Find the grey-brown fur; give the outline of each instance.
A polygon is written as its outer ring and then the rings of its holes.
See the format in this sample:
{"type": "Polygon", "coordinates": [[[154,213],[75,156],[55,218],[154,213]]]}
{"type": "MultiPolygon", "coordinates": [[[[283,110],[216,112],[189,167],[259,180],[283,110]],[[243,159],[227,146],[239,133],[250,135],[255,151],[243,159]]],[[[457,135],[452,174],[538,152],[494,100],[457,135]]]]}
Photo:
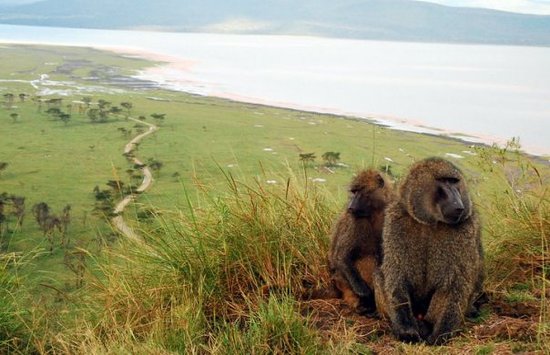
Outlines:
{"type": "Polygon", "coordinates": [[[350,185],[351,198],[346,209],[337,220],[332,232],[329,256],[329,263],[333,284],[336,290],[348,305],[360,313],[373,313],[375,309],[372,274],[380,256],[381,239],[384,217],[384,211],[392,196],[391,186],[377,170],[365,170],[358,173],[350,185]]]}
{"type": "Polygon", "coordinates": [[[460,328],[464,318],[472,309],[477,298],[481,294],[484,276],[483,261],[483,251],[480,236],[480,223],[470,200],[464,177],[458,168],[448,161],[438,158],[429,158],[413,165],[400,187],[400,197],[387,207],[383,237],[383,263],[375,273],[375,287],[378,310],[390,319],[394,334],[401,340],[413,342],[424,340],[430,344],[440,344],[460,328]],[[452,212],[442,213],[456,207],[456,215],[452,212]],[[454,194],[460,201],[448,196],[454,194]]]}

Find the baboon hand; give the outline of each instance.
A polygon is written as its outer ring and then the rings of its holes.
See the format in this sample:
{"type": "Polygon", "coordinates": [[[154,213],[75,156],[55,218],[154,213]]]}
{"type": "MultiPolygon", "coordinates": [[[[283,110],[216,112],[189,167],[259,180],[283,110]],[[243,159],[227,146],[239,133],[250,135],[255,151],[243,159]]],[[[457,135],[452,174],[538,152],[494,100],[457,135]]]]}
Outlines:
{"type": "Polygon", "coordinates": [[[418,329],[415,329],[417,328],[410,326],[412,327],[410,327],[394,330],[394,332],[397,338],[403,342],[414,343],[420,342],[422,339],[419,333],[418,329]]]}
{"type": "Polygon", "coordinates": [[[373,293],[370,287],[361,279],[357,279],[356,282],[354,282],[350,283],[354,292],[356,293],[356,295],[362,299],[369,299],[373,297],[373,293]]]}
{"type": "Polygon", "coordinates": [[[451,337],[451,333],[442,334],[440,335],[433,333],[426,339],[426,343],[430,345],[439,345],[443,344],[451,337]]]}

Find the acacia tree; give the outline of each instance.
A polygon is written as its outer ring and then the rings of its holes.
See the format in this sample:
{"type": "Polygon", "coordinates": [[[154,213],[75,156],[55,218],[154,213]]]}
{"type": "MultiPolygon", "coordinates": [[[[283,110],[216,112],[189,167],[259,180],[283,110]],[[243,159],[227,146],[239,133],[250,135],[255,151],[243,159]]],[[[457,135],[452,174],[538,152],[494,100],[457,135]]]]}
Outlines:
{"type": "Polygon", "coordinates": [[[88,107],[89,109],[92,99],[92,98],[88,96],[85,96],[84,98],[83,96],[81,101],[85,103],[87,109],[88,107]]]}
{"type": "Polygon", "coordinates": [[[16,123],[19,117],[19,114],[17,113],[11,113],[10,116],[14,124],[15,123],[16,123]]]}
{"type": "Polygon", "coordinates": [[[50,213],[50,209],[46,202],[41,202],[34,205],[32,211],[38,224],[40,228],[43,232],[45,237],[48,241],[50,245],[50,253],[53,253],[54,237],[55,228],[57,228],[59,232],[62,232],[62,223],[60,219],[56,216],[50,213]]]}
{"type": "Polygon", "coordinates": [[[159,125],[164,121],[166,114],[162,114],[154,113],[150,115],[159,125]]]}
{"type": "Polygon", "coordinates": [[[112,106],[109,111],[109,113],[116,115],[120,114],[122,111],[122,109],[120,107],[116,106],[112,106]]]}
{"type": "Polygon", "coordinates": [[[99,117],[99,109],[93,108],[94,109],[90,109],[87,111],[87,115],[90,120],[92,123],[96,123],[98,121],[99,117]]]}
{"type": "Polygon", "coordinates": [[[62,113],[59,115],[59,119],[60,117],[61,121],[63,121],[65,125],[67,125],[71,118],[71,115],[66,113],[62,113]]]}
{"type": "Polygon", "coordinates": [[[313,163],[316,158],[316,157],[315,153],[301,153],[303,154],[299,154],[299,158],[302,163],[306,164],[313,163]]]}
{"type": "Polygon", "coordinates": [[[12,105],[14,100],[14,95],[11,93],[7,93],[3,95],[3,96],[5,100],[5,104],[7,108],[11,108],[12,105]]]}
{"type": "Polygon", "coordinates": [[[322,156],[322,157],[325,161],[325,165],[328,166],[333,166],[337,164],[338,160],[340,160],[340,154],[339,152],[335,152],[329,151],[330,152],[325,152],[322,156]]]}
{"type": "Polygon", "coordinates": [[[82,249],[78,248],[71,251],[65,250],[64,257],[64,262],[65,266],[75,274],[75,288],[81,288],[84,284],[84,279],[86,268],[86,252],[82,249]]]}
{"type": "Polygon", "coordinates": [[[9,197],[11,201],[13,206],[13,210],[12,214],[16,217],[17,221],[17,225],[20,227],[22,226],[24,217],[25,215],[25,197],[17,196],[13,195],[9,197]]]}
{"type": "Polygon", "coordinates": [[[148,160],[148,164],[147,164],[151,169],[157,173],[157,177],[160,173],[160,171],[163,166],[163,162],[155,159],[153,158],[149,158],[148,160]]]}
{"type": "Polygon", "coordinates": [[[133,104],[130,102],[121,102],[120,105],[121,106],[125,109],[127,113],[126,118],[128,118],[129,117],[131,113],[131,109],[133,108],[133,104]]]}
{"type": "Polygon", "coordinates": [[[0,174],[1,176],[1,172],[6,169],[9,164],[6,162],[0,162],[0,174]]]}
{"type": "Polygon", "coordinates": [[[54,118],[55,119],[59,118],[62,113],[63,113],[60,108],[56,107],[51,107],[46,110],[46,114],[47,114],[54,118]]]}
{"type": "Polygon", "coordinates": [[[70,224],[70,219],[71,221],[70,215],[71,205],[66,205],[63,210],[60,219],[62,230],[62,244],[66,247],[69,243],[67,236],[68,225],[70,224]]]}

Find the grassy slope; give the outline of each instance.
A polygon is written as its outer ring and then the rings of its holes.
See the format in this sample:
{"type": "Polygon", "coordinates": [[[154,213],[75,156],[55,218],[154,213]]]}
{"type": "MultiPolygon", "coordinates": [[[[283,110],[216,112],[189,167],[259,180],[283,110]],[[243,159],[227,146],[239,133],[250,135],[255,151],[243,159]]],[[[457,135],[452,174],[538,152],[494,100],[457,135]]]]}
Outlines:
{"type": "MultiPolygon", "coordinates": [[[[166,113],[167,117],[154,137],[148,138],[140,145],[137,155],[143,158],[153,157],[165,163],[152,189],[139,199],[141,203],[163,211],[168,225],[180,223],[176,210],[187,208],[186,189],[198,211],[213,209],[204,220],[220,212],[218,205],[212,206],[212,201],[232,191],[219,167],[236,175],[254,185],[253,179],[258,180],[260,191],[267,188],[266,180],[275,180],[279,183],[273,189],[282,190],[290,170],[299,171],[298,153],[315,152],[318,156],[327,151],[341,151],[342,162],[350,166],[335,168],[332,173],[316,164],[307,169],[308,177],[327,179],[320,189],[327,210],[313,214],[323,216],[323,223],[314,234],[323,238],[346,195],[345,186],[356,169],[373,164],[379,166],[389,164],[385,157],[392,158],[391,170],[400,175],[413,160],[433,155],[460,154],[466,158],[457,162],[472,178],[476,191],[485,196],[504,187],[505,181],[496,182],[479,167],[477,159],[461,152],[470,149],[463,143],[436,137],[388,130],[362,121],[347,120],[331,116],[244,104],[165,91],[126,91],[122,93],[92,93],[94,100],[105,99],[112,102],[131,101],[134,105],[132,116],[166,113]],[[197,179],[211,190],[207,199],[196,186],[197,179]],[[149,100],[151,96],[165,98],[168,102],[149,100]]],[[[22,230],[14,234],[8,250],[25,253],[37,246],[46,246],[30,213],[30,205],[40,201],[47,201],[57,213],[67,202],[73,205],[73,221],[69,230],[74,246],[85,247],[95,255],[98,251],[96,235],[108,233],[110,228],[99,219],[89,215],[93,202],[92,188],[118,176],[127,180],[124,172],[128,167],[121,153],[127,139],[116,129],[120,127],[132,128],[133,124],[120,117],[103,124],[92,124],[82,115],[74,114],[68,126],[38,112],[35,102],[17,103],[18,108],[0,111],[0,120],[3,138],[0,142],[1,160],[11,164],[0,176],[1,190],[26,196],[28,216],[22,230]],[[20,122],[12,123],[9,115],[12,111],[20,113],[20,122]]],[[[145,62],[87,49],[9,46],[0,52],[0,60],[7,65],[1,68],[0,79],[37,79],[40,74],[49,74],[51,80],[69,80],[80,82],[92,72],[113,67],[123,74],[144,66],[145,62]],[[88,59],[70,72],[54,73],[63,62],[88,59]]],[[[73,276],[63,265],[63,249],[56,248],[53,255],[42,253],[22,270],[34,292],[50,302],[57,293],[36,284],[43,283],[68,293],[73,276]]],[[[2,82],[0,94],[26,92],[34,95],[34,89],[27,83],[2,82]]],[[[257,313],[258,323],[264,320],[260,312],[270,313],[270,307],[293,307],[285,301],[281,305],[274,301],[257,313]]],[[[168,236],[176,237],[177,232],[158,222],[168,236]]],[[[280,210],[274,209],[268,219],[277,221],[280,210]]],[[[65,102],[81,99],[82,93],[74,93],[65,102]]],[[[228,336],[236,330],[228,328],[219,332],[228,336]]],[[[316,267],[321,273],[322,257],[316,267]]],[[[107,280],[113,275],[105,271],[107,280]]],[[[213,237],[212,244],[220,243],[213,237]]]]}

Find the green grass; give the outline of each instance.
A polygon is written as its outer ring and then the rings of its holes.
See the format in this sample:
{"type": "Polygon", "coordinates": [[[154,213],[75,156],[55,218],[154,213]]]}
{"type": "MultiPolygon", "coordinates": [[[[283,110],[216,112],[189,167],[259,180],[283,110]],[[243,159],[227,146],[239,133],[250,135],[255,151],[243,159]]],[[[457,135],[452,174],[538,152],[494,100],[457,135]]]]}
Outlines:
{"type": "MultiPolygon", "coordinates": [[[[153,185],[124,216],[147,240],[137,245],[116,236],[104,218],[93,213],[95,185],[107,190],[106,181],[116,179],[131,183],[126,171],[130,166],[122,154],[127,138],[117,128],[132,129],[136,135],[135,122],[125,120],[123,113],[104,123],[91,123],[85,114],[78,114],[75,105],[68,125],[39,111],[36,101],[17,102],[19,92],[36,95],[35,88],[25,82],[0,82],[0,94],[15,93],[14,107],[0,109],[0,160],[10,163],[0,174],[0,191],[26,196],[27,214],[23,228],[17,229],[12,218],[9,223],[12,232],[4,235],[2,256],[14,255],[27,262],[6,264],[0,271],[1,341],[13,343],[21,352],[88,353],[363,353],[387,346],[396,351],[447,353],[465,349],[481,353],[496,353],[504,349],[548,350],[547,294],[549,209],[548,191],[549,169],[516,153],[494,149],[476,149],[477,157],[462,152],[475,150],[461,142],[438,137],[390,130],[361,120],[240,103],[161,90],[135,90],[87,81],[86,76],[108,77],[106,67],[125,75],[152,63],[90,49],[22,46],[9,45],[0,52],[0,79],[33,80],[46,73],[51,80],[76,82],[56,88],[73,90],[63,100],[62,108],[85,94],[73,91],[76,86],[94,87],[102,92],[86,92],[96,102],[101,98],[118,105],[124,101],[133,102],[132,117],[145,116],[150,123],[153,112],[167,114],[158,132],[142,141],[136,154],[145,161],[151,157],[164,163],[153,185]],[[429,156],[445,156],[446,152],[465,156],[456,162],[469,177],[474,199],[483,219],[488,278],[487,287],[491,295],[508,303],[532,303],[541,310],[533,340],[492,337],[480,341],[466,333],[442,349],[399,344],[386,334],[373,333],[365,343],[355,321],[344,317],[344,325],[327,319],[326,329],[320,329],[305,310],[302,298],[327,285],[326,256],[329,230],[347,196],[346,185],[356,170],[367,166],[388,167],[397,178],[404,173],[411,162],[429,156]],[[69,247],[56,246],[52,255],[29,209],[33,204],[45,200],[58,215],[65,204],[73,205],[69,247]],[[85,251],[84,287],[75,287],[78,276],[69,269],[66,258],[76,251],[85,251]],[[320,158],[325,151],[338,151],[345,166],[326,169],[320,158]],[[315,152],[318,160],[304,168],[297,155],[315,152]],[[19,113],[18,122],[13,123],[10,113],[19,113]],[[152,95],[169,101],[150,101],[152,95]]],[[[479,327],[493,319],[485,313],[479,327]]]]}

